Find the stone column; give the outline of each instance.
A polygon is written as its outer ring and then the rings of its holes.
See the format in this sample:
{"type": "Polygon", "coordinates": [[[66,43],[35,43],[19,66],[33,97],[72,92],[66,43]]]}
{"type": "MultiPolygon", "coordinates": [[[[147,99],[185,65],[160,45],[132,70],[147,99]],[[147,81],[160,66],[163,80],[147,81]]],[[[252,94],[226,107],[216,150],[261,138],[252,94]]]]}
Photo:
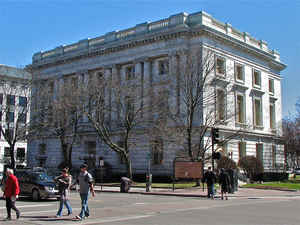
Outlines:
{"type": "Polygon", "coordinates": [[[116,105],[116,109],[117,109],[115,114],[112,114],[112,119],[115,120],[115,119],[120,120],[120,106],[121,105],[117,104],[118,100],[118,96],[116,96],[116,92],[114,91],[113,90],[115,86],[120,86],[121,82],[121,66],[116,64],[112,66],[111,83],[112,88],[111,91],[111,103],[112,109],[114,106],[112,105],[116,105]]]}
{"type": "Polygon", "coordinates": [[[143,113],[144,93],[144,63],[141,58],[135,61],[135,77],[137,84],[137,90],[136,88],[137,93],[136,94],[138,103],[140,103],[141,104],[137,107],[140,107],[141,111],[141,117],[143,117],[143,113]]]}
{"type": "Polygon", "coordinates": [[[112,83],[112,66],[105,68],[104,74],[106,83],[104,89],[105,87],[104,93],[106,105],[107,103],[109,110],[108,118],[109,122],[111,122],[112,116],[112,91],[111,87],[112,83]]]}
{"type": "Polygon", "coordinates": [[[144,73],[143,77],[144,85],[143,95],[146,96],[147,96],[146,103],[148,109],[147,115],[148,119],[151,119],[153,115],[152,116],[152,111],[150,106],[152,105],[153,87],[153,81],[152,66],[152,62],[149,58],[144,61],[144,73]]]}

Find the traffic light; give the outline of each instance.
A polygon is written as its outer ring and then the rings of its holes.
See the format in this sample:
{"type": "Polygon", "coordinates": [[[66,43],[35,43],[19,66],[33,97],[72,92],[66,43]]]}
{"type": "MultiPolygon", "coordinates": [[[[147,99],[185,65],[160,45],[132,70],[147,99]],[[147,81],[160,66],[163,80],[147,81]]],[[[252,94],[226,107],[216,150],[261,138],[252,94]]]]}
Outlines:
{"type": "Polygon", "coordinates": [[[219,128],[212,128],[212,140],[214,144],[219,143],[219,128]]]}

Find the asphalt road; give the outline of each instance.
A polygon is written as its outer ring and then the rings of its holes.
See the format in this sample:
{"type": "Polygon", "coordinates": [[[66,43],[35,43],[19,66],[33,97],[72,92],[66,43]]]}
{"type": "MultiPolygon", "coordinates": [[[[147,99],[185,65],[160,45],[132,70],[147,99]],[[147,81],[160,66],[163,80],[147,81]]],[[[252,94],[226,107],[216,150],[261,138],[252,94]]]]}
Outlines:
{"type": "MultiPolygon", "coordinates": [[[[21,199],[16,203],[22,213],[20,220],[6,221],[0,220],[0,224],[37,224],[41,225],[54,224],[92,224],[115,225],[200,225],[215,225],[219,224],[226,225],[300,225],[300,196],[290,197],[275,197],[253,198],[234,198],[222,201],[221,199],[211,200],[203,198],[148,195],[135,194],[113,193],[97,193],[96,198],[90,198],[89,204],[91,213],[90,217],[82,222],[72,221],[72,217],[65,216],[59,219],[55,218],[56,213],[58,206],[58,202],[54,200],[45,200],[38,202],[33,202],[28,199],[21,199]]],[[[71,193],[71,203],[74,211],[73,216],[78,214],[80,210],[80,201],[78,193],[71,193]]],[[[0,219],[6,216],[5,202],[0,200],[0,219]]],[[[68,213],[65,208],[64,213],[68,213]]]]}

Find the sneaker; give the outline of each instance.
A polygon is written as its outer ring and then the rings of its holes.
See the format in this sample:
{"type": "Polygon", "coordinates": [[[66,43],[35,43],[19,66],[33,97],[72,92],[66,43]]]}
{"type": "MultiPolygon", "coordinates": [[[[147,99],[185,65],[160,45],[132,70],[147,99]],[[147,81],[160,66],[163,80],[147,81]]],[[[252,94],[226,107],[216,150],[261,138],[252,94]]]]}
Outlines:
{"type": "Polygon", "coordinates": [[[58,218],[62,217],[59,215],[54,216],[57,218],[58,218]]]}
{"type": "Polygon", "coordinates": [[[68,216],[72,215],[72,212],[68,212],[67,216],[68,216]]]}
{"type": "Polygon", "coordinates": [[[79,216],[75,216],[74,219],[74,220],[79,221],[81,221],[83,218],[79,216]]]}
{"type": "Polygon", "coordinates": [[[16,213],[16,219],[19,219],[20,217],[20,212],[16,213]]]}
{"type": "Polygon", "coordinates": [[[12,220],[11,217],[6,217],[5,220],[7,221],[12,220]]]}

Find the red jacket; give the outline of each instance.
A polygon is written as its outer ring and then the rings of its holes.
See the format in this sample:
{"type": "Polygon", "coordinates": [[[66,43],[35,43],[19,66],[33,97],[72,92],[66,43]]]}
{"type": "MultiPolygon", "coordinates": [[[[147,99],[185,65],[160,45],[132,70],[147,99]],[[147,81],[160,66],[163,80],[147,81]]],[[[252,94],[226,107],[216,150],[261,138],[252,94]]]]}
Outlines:
{"type": "Polygon", "coordinates": [[[13,196],[19,195],[20,191],[19,184],[17,177],[12,174],[10,175],[9,176],[6,181],[4,193],[5,197],[8,197],[9,198],[13,196]]]}

